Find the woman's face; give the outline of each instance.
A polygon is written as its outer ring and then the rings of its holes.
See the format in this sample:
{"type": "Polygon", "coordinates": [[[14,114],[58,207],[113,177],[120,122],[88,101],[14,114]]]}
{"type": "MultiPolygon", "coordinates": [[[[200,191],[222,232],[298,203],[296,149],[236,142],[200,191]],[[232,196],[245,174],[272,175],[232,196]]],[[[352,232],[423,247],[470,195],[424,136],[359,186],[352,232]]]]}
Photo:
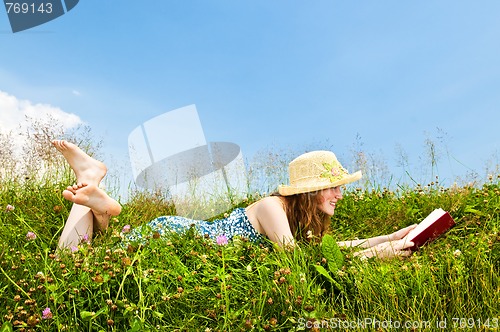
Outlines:
{"type": "Polygon", "coordinates": [[[325,213],[331,217],[334,213],[337,201],[343,198],[341,190],[339,186],[336,187],[322,190],[321,190],[318,197],[319,201],[318,208],[325,213]]]}

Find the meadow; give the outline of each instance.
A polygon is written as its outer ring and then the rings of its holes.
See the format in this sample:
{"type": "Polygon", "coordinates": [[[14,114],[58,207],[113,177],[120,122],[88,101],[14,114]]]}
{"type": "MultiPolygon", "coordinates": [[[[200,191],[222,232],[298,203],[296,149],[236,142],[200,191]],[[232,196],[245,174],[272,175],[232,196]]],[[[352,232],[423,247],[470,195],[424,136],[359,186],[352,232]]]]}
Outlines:
{"type": "MultiPolygon", "coordinates": [[[[292,250],[281,250],[270,244],[255,245],[243,239],[219,245],[192,232],[163,239],[153,235],[146,245],[120,246],[124,233],[160,215],[176,214],[167,194],[135,191],[124,205],[122,213],[111,221],[109,229],[89,243],[83,242],[75,251],[57,252],[57,242],[71,205],[61,197],[61,191],[75,179],[65,163],[46,147],[50,134],[38,132],[40,139],[27,148],[28,158],[23,161],[24,168],[10,158],[8,140],[4,136],[0,163],[0,296],[0,331],[270,331],[335,330],[412,331],[461,330],[494,331],[500,329],[500,249],[500,175],[493,174],[482,183],[442,186],[436,177],[426,184],[399,185],[392,189],[377,186],[347,188],[333,218],[330,235],[309,243],[301,243],[292,250]],[[448,210],[458,224],[437,240],[421,248],[409,258],[359,260],[353,257],[352,251],[337,249],[335,241],[380,235],[417,222],[437,207],[448,210]]],[[[259,198],[259,194],[249,194],[243,206],[259,198]]],[[[95,151],[97,147],[87,144],[87,151],[95,151]]]]}

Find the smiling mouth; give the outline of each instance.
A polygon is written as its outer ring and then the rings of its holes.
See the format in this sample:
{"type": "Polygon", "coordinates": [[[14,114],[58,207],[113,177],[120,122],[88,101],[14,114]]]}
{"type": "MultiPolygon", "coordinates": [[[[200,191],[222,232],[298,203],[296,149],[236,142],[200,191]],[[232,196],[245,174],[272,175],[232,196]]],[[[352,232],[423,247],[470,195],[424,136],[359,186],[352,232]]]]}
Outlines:
{"type": "Polygon", "coordinates": [[[331,200],[330,205],[335,208],[336,206],[336,202],[332,202],[331,200]]]}

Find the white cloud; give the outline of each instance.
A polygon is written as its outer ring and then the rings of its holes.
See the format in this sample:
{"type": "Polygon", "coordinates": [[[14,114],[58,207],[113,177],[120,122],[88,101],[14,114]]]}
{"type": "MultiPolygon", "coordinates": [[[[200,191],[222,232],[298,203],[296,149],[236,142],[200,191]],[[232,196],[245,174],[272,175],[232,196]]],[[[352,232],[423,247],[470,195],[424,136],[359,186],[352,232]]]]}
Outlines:
{"type": "Polygon", "coordinates": [[[7,134],[17,140],[13,143],[18,146],[23,143],[23,139],[26,139],[24,134],[31,123],[38,123],[42,125],[53,126],[57,125],[63,130],[72,129],[83,123],[79,116],[65,112],[59,108],[48,104],[34,103],[28,100],[22,100],[0,90],[0,133],[7,134]]]}

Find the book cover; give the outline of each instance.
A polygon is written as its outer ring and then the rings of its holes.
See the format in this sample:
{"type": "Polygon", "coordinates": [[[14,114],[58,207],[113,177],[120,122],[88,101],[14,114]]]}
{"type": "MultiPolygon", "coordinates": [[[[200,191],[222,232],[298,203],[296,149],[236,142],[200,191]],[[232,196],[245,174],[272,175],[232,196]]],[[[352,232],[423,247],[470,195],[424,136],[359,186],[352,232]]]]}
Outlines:
{"type": "Polygon", "coordinates": [[[432,212],[423,220],[417,225],[417,227],[408,233],[407,238],[410,241],[414,242],[415,246],[410,249],[415,250],[426,243],[435,239],[455,225],[455,221],[448,212],[440,208],[438,208],[432,212]]]}

